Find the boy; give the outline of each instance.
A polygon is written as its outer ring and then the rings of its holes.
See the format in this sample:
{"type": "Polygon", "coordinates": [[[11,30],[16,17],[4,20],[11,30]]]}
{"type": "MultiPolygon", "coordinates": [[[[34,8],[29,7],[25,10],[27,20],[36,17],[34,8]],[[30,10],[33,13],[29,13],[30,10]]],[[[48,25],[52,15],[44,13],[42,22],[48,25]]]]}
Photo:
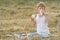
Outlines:
{"type": "Polygon", "coordinates": [[[45,4],[42,2],[38,3],[37,6],[38,14],[36,15],[32,15],[31,18],[32,22],[33,21],[35,27],[36,25],[37,33],[38,34],[39,34],[41,38],[42,39],[48,37],[49,37],[50,33],[48,26],[48,25],[52,24],[52,22],[50,18],[49,18],[47,14],[45,14],[45,4]]]}

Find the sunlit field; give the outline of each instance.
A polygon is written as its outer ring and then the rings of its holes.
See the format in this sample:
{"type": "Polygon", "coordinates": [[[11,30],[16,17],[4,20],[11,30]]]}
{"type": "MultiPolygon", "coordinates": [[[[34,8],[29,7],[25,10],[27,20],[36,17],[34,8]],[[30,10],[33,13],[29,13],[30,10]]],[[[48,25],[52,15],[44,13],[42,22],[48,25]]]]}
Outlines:
{"type": "MultiPolygon", "coordinates": [[[[40,0],[0,0],[0,40],[28,40],[27,38],[22,39],[14,37],[13,34],[25,33],[24,34],[33,33],[33,32],[36,32],[36,27],[35,28],[31,20],[31,16],[32,14],[37,14],[37,7],[36,6],[38,2],[40,2],[40,0]]],[[[50,31],[52,34],[55,35],[49,38],[49,40],[60,40],[60,30],[59,29],[60,29],[60,1],[59,0],[51,0],[51,1],[50,0],[47,0],[45,1],[45,0],[43,2],[45,2],[46,3],[46,14],[48,14],[50,18],[51,17],[52,20],[55,22],[51,24],[51,25],[49,25],[49,29],[50,29],[50,31]]],[[[40,40],[40,38],[37,38],[37,40],[40,40]]],[[[32,40],[34,40],[33,38],[32,40]]],[[[42,1],[42,0],[41,0],[42,1]]]]}

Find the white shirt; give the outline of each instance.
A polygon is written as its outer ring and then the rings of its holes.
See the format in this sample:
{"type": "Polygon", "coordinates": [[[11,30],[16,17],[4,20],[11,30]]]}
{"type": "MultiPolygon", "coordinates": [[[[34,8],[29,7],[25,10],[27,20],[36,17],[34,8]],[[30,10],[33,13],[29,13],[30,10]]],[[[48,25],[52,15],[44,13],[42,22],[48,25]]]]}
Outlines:
{"type": "Polygon", "coordinates": [[[42,33],[49,33],[47,34],[51,33],[49,31],[48,24],[49,23],[45,22],[45,16],[39,17],[39,15],[37,13],[36,19],[37,31],[37,33],[41,34],[42,33]]]}

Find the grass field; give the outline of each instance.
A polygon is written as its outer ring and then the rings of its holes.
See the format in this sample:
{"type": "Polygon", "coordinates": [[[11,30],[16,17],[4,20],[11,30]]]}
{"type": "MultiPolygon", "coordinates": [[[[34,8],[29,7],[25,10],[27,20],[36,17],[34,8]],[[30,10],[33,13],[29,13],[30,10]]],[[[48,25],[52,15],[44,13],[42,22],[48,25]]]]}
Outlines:
{"type": "MultiPolygon", "coordinates": [[[[50,31],[51,33],[55,35],[54,37],[50,37],[50,40],[60,40],[60,29],[59,31],[60,27],[60,1],[58,0],[45,0],[47,1],[43,0],[0,0],[0,40],[28,40],[26,39],[15,39],[14,37],[6,36],[7,35],[11,35],[15,33],[23,33],[27,34],[28,33],[32,33],[36,31],[36,27],[34,27],[33,22],[32,24],[31,18],[30,18],[32,14],[37,14],[36,4],[41,1],[45,2],[46,4],[46,12],[51,18],[54,22],[52,25],[49,25],[50,31]]],[[[39,39],[40,38],[36,39],[39,40],[39,39]]]]}

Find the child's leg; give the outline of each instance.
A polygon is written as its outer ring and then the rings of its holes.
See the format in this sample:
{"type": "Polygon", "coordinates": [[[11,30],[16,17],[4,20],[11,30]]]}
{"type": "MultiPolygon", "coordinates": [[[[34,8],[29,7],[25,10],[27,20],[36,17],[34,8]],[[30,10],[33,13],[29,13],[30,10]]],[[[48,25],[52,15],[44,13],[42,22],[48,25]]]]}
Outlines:
{"type": "Polygon", "coordinates": [[[40,36],[41,36],[41,40],[49,40],[50,38],[50,34],[46,33],[41,33],[40,36]]]}
{"type": "Polygon", "coordinates": [[[51,36],[47,37],[40,37],[40,40],[51,40],[50,37],[51,36]]]}

